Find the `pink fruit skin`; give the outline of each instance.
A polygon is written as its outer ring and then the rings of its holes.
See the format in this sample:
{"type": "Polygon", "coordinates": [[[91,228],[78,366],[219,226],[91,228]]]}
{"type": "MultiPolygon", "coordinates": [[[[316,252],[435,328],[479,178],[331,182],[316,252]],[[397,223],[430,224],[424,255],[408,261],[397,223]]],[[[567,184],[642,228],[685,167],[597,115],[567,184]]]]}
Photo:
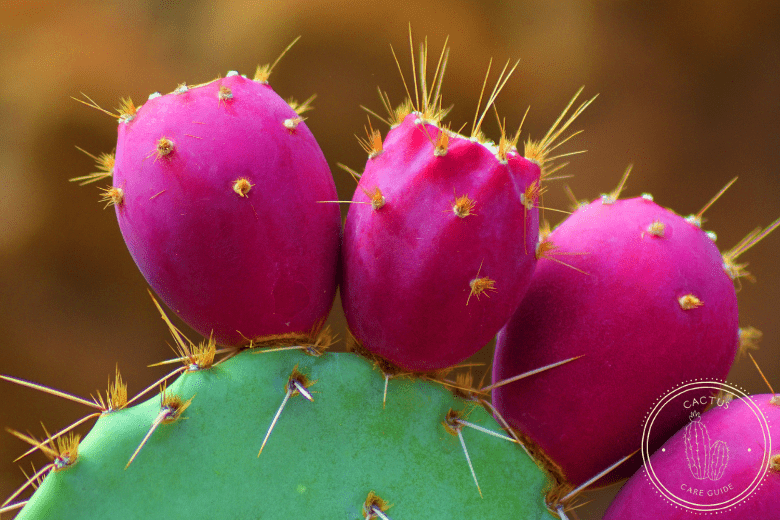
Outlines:
{"type": "MultiPolygon", "coordinates": [[[[719,478],[715,480],[698,480],[693,477],[686,463],[684,430],[680,431],[663,445],[663,451],[656,451],[651,457],[653,471],[660,476],[662,482],[678,496],[689,494],[689,500],[699,504],[718,503],[730,499],[740,492],[747,489],[757,474],[765,477],[759,488],[732,509],[710,513],[712,517],[724,520],[779,520],[778,498],[780,494],[780,472],[770,469],[761,474],[762,463],[766,466],[765,454],[776,455],[780,452],[780,406],[770,404],[771,394],[749,396],[768,422],[772,448],[770,452],[762,429],[752,408],[739,400],[732,401],[727,409],[720,407],[713,409],[702,416],[701,421],[706,427],[715,445],[715,438],[728,448],[728,459],[719,478]],[[730,484],[734,487],[734,491],[714,495],[716,489],[725,487],[730,484]],[[698,494],[680,493],[682,486],[702,493],[698,494]]],[[[604,516],[604,520],[682,520],[707,518],[700,513],[676,506],[665,499],[647,477],[646,469],[642,468],[625,484],[604,516]]]]}
{"type": "MultiPolygon", "coordinates": [[[[639,448],[644,417],[656,400],[677,385],[694,378],[722,379],[727,375],[738,348],[738,311],[735,291],[716,246],[702,230],[651,201],[640,198],[604,204],[601,199],[578,209],[549,236],[562,253],[587,253],[554,257],[589,274],[584,274],[547,258],[540,260],[525,299],[498,336],[492,381],[499,381],[527,371],[576,356],[584,357],[493,391],[494,404],[511,426],[527,434],[561,469],[571,484],[581,484],[639,448]],[[693,293],[704,305],[684,311],[677,299],[693,293]],[[655,220],[664,224],[664,237],[652,235],[646,230],[655,220]]],[[[660,417],[654,431],[666,433],[658,445],[680,428],[679,419],[660,417]]],[[[631,475],[642,461],[638,455],[613,473],[614,478],[631,475]]]]}
{"type": "Polygon", "coordinates": [[[298,116],[268,85],[234,75],[183,92],[150,99],[129,123],[120,123],[113,186],[123,189],[124,200],[115,207],[121,231],[132,256],[148,282],[172,310],[197,331],[225,345],[238,345],[261,336],[307,331],[327,315],[334,299],[341,219],[337,206],[317,202],[336,199],[335,185],[320,148],[304,123],[291,130],[283,122],[298,116]],[[157,141],[163,136],[174,142],[173,152],[165,156],[156,154],[157,141]],[[233,189],[234,181],[244,177],[253,185],[243,198],[233,189]],[[228,87],[233,98],[219,99],[219,87],[228,87]]]}
{"type": "Polygon", "coordinates": [[[409,371],[431,371],[456,364],[486,345],[516,308],[526,288],[535,264],[534,249],[538,234],[538,207],[525,208],[521,196],[540,175],[539,167],[511,151],[505,165],[483,145],[465,138],[451,137],[446,156],[434,156],[434,145],[441,130],[432,125],[415,124],[415,113],[387,134],[382,154],[369,160],[352,200],[365,203],[378,187],[387,203],[377,210],[368,204],[351,204],[344,231],[342,301],[349,328],[366,349],[409,371]],[[473,214],[461,218],[453,212],[454,199],[465,195],[475,202],[473,214]],[[478,276],[495,280],[495,289],[472,296],[470,284],[478,276]]]}

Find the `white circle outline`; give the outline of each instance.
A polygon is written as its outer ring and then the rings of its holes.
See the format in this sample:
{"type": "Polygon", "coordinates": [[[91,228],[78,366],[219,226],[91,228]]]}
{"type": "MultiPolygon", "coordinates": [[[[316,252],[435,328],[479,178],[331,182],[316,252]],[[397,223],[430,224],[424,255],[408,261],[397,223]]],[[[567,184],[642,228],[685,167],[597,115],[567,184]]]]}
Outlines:
{"type": "MultiPolygon", "coordinates": [[[[663,487],[663,494],[668,497],[675,497],[671,501],[675,502],[677,505],[701,512],[716,511],[731,507],[751,494],[760,483],[764,476],[762,472],[758,473],[749,487],[727,501],[713,504],[707,504],[706,506],[680,498],[670,491],[661,483],[661,479],[655,475],[655,471],[646,467],[648,474],[652,474],[659,486],[663,487]],[[692,506],[697,506],[700,508],[687,506],[684,504],[689,504],[692,506]],[[741,496],[747,492],[746,497],[741,496]],[[714,508],[717,506],[723,506],[719,508],[714,508]]],[[[706,386],[712,383],[708,382],[697,385],[686,385],[673,390],[664,396],[662,400],[666,402],[670,401],[674,398],[681,394],[685,391],[700,389],[714,389],[723,390],[717,386],[706,386]],[[685,388],[688,386],[694,386],[691,388],[685,388]]],[[[745,395],[741,390],[737,389],[737,392],[744,395],[738,399],[747,398],[751,404],[756,405],[749,396],[745,395]]],[[[755,416],[757,412],[749,405],[748,405],[755,416]]],[[[652,469],[652,463],[648,459],[647,463],[652,469]]],[[[770,453],[771,451],[771,436],[770,438],[770,453]]],[[[722,383],[724,386],[728,386],[733,389],[734,388],[722,383]]],[[[653,478],[649,477],[652,483],[653,478]]],[[[762,427],[762,433],[765,433],[762,427]]]]}
{"type": "Polygon", "coordinates": [[[766,476],[770,457],[772,452],[772,441],[769,429],[768,421],[755,402],[751,397],[739,388],[722,381],[714,380],[702,380],[682,384],[669,391],[659,399],[648,414],[644,424],[641,443],[641,448],[643,463],[648,479],[666,500],[680,507],[702,513],[714,513],[732,508],[740,502],[748,498],[759,487],[766,476]],[[728,390],[732,395],[739,395],[738,399],[746,404],[760,423],[765,447],[760,468],[750,485],[736,496],[724,502],[704,505],[684,500],[671,493],[661,482],[653,469],[650,457],[648,442],[649,434],[653,424],[661,409],[671,400],[684,392],[700,389],[728,390]]]}

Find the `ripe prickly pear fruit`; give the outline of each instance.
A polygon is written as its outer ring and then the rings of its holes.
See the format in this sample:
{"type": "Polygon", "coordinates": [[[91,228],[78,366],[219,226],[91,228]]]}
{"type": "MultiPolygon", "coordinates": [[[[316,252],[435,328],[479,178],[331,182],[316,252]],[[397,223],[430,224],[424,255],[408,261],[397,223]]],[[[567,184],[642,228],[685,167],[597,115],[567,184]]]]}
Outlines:
{"type": "Polygon", "coordinates": [[[733,400],[725,406],[718,406],[702,415],[700,420],[694,419],[651,456],[646,467],[641,469],[625,484],[604,516],[604,520],[683,520],[701,518],[703,514],[710,514],[724,520],[761,519],[779,519],[777,499],[780,494],[780,434],[776,426],[780,420],[780,397],[765,393],[733,400]],[[692,430],[707,432],[713,443],[714,456],[709,456],[710,471],[701,479],[701,467],[688,465],[690,449],[704,450],[704,438],[692,436],[692,430]],[[652,468],[652,476],[648,475],[647,466],[652,468]]]}
{"type": "Polygon", "coordinates": [[[409,371],[431,371],[456,364],[488,343],[519,303],[535,265],[534,249],[538,231],[538,210],[535,196],[524,198],[539,186],[540,168],[511,150],[501,159],[494,148],[450,132],[422,119],[420,113],[411,113],[386,136],[381,153],[369,160],[352,201],[373,203],[351,205],[344,231],[342,301],[351,332],[368,350],[409,371]],[[448,140],[447,153],[437,153],[436,141],[448,140]]]}
{"type": "MultiPolygon", "coordinates": [[[[541,258],[524,301],[498,336],[492,382],[497,383],[533,368],[576,356],[582,358],[545,373],[499,386],[492,391],[495,406],[508,422],[535,443],[570,484],[580,485],[639,449],[644,416],[657,398],[681,382],[697,378],[722,379],[727,375],[739,345],[738,311],[734,283],[724,268],[724,260],[711,238],[693,222],[655,204],[649,196],[621,201],[608,195],[578,209],[538,245],[541,258]]],[[[659,417],[656,424],[657,446],[683,425],[678,418],[659,417]]],[[[637,457],[619,467],[617,473],[634,472],[642,460],[637,457]]]]}
{"type": "Polygon", "coordinates": [[[536,263],[535,250],[539,224],[538,203],[541,183],[551,162],[552,143],[590,102],[584,103],[564,124],[562,115],[544,139],[528,143],[525,158],[516,149],[520,131],[511,139],[503,132],[497,145],[485,138],[479,126],[506,80],[503,72],[470,136],[463,136],[442,125],[440,85],[448,54],[446,44],[432,82],[433,92],[427,90],[426,70],[427,46],[423,46],[420,61],[420,94],[394,110],[383,96],[391,128],[383,143],[379,133],[371,130],[363,145],[370,156],[357,188],[345,224],[342,258],[343,272],[341,295],[348,326],[360,346],[405,371],[432,371],[458,363],[487,344],[514,311],[526,289],[536,263]]]}
{"type": "Polygon", "coordinates": [[[63,465],[50,471],[17,518],[57,520],[93,519],[236,518],[386,519],[517,518],[542,520],[549,517],[543,500],[548,477],[518,444],[505,437],[497,423],[478,402],[457,397],[438,383],[399,377],[388,381],[366,360],[352,353],[326,353],[318,358],[298,351],[246,351],[212,368],[184,372],[164,393],[136,406],[105,412],[63,465]]]}
{"type": "Polygon", "coordinates": [[[335,185],[320,147],[298,113],[272,90],[262,69],[255,81],[231,72],[227,77],[194,87],[181,86],[168,95],[154,95],[141,107],[120,118],[112,187],[106,198],[114,204],[121,232],[133,257],[147,281],[173,311],[197,331],[223,345],[237,345],[268,336],[308,331],[328,315],[335,293],[340,227],[339,208],[316,203],[336,196],[335,185]]]}

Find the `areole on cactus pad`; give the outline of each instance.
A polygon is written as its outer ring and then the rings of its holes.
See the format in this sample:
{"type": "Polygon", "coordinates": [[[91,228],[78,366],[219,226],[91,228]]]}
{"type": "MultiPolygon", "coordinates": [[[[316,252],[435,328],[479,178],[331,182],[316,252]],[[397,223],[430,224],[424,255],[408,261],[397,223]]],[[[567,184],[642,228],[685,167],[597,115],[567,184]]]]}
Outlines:
{"type": "Polygon", "coordinates": [[[341,223],[338,208],[316,202],[336,197],[335,185],[323,154],[300,114],[309,108],[308,103],[289,105],[266,83],[272,67],[261,67],[253,80],[232,72],[225,77],[197,86],[180,85],[174,92],[165,95],[153,94],[145,104],[137,109],[130,103],[120,112],[116,156],[112,165],[114,186],[106,191],[105,201],[114,205],[121,232],[133,258],[150,285],[181,318],[206,337],[212,335],[218,344],[236,345],[271,336],[309,332],[327,317],[334,299],[341,223]]]}

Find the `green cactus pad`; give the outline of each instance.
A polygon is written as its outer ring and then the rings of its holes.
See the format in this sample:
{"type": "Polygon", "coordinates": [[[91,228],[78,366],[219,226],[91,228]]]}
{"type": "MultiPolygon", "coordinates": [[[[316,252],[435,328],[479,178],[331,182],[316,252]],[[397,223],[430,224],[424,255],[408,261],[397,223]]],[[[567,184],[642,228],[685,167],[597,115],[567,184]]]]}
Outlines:
{"type": "Polygon", "coordinates": [[[329,353],[317,358],[295,351],[258,353],[250,350],[207,370],[184,373],[166,391],[192,402],[175,422],[160,425],[129,467],[124,468],[160,411],[160,395],[134,407],[103,415],[80,445],[76,464],[50,473],[17,518],[76,519],[95,518],[128,519],[188,518],[275,519],[293,518],[358,520],[366,518],[363,508],[370,491],[392,506],[383,513],[393,520],[426,519],[549,518],[543,501],[548,478],[519,445],[465,426],[460,429],[484,498],[480,497],[458,437],[442,424],[450,408],[461,412],[467,421],[503,434],[495,420],[480,405],[457,398],[438,383],[399,378],[389,380],[386,405],[383,409],[384,376],[358,355],[329,353]],[[259,457],[261,443],[287,392],[290,377],[295,367],[309,379],[312,402],[299,393],[291,395],[259,457]]]}

